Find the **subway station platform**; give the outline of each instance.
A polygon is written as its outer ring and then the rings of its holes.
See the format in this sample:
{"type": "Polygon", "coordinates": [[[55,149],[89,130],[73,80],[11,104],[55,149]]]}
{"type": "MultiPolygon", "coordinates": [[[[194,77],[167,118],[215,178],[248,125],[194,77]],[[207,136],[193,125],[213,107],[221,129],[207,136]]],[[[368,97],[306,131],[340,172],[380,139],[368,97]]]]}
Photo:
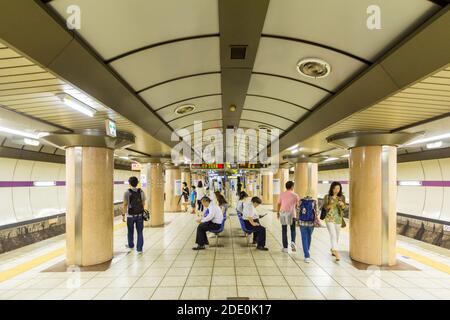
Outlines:
{"type": "Polygon", "coordinates": [[[193,251],[196,226],[195,215],[184,213],[166,213],[164,228],[144,228],[145,241],[143,255],[138,254],[125,248],[126,238],[126,226],[120,219],[116,219],[114,235],[114,257],[110,264],[99,266],[89,270],[66,270],[64,265],[65,239],[64,235],[53,238],[0,255],[0,299],[73,300],[151,299],[155,300],[182,299],[279,299],[322,300],[326,299],[363,300],[397,299],[401,300],[450,299],[450,253],[445,249],[401,236],[397,239],[397,252],[398,266],[389,269],[356,265],[348,257],[348,235],[345,229],[341,234],[341,260],[337,263],[329,252],[329,238],[326,228],[315,228],[311,248],[312,263],[304,263],[301,243],[297,237],[297,252],[281,253],[281,228],[279,222],[269,206],[263,206],[260,211],[270,213],[262,219],[262,224],[267,227],[267,246],[270,250],[266,252],[257,251],[253,245],[248,246],[235,214],[228,217],[225,230],[219,238],[219,246],[215,247],[215,238],[209,238],[211,246],[200,252],[193,251]]]}

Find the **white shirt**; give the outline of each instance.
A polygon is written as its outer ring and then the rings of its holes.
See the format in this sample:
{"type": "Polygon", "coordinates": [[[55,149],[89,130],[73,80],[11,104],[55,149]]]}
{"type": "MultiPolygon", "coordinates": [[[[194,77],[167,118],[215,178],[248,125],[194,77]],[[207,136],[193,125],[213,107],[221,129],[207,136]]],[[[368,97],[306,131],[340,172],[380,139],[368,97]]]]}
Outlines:
{"type": "Polygon", "coordinates": [[[242,213],[244,221],[245,220],[249,220],[249,218],[252,218],[254,220],[259,219],[259,215],[257,214],[256,209],[253,205],[254,204],[250,201],[251,202],[244,202],[243,211],[242,213]]]}
{"type": "Polygon", "coordinates": [[[197,193],[197,200],[201,200],[205,195],[205,191],[204,187],[200,187],[196,189],[197,193]]]}
{"type": "Polygon", "coordinates": [[[247,200],[249,199],[245,199],[243,200],[238,200],[238,202],[236,208],[241,214],[243,213],[243,209],[245,204],[251,201],[247,200]]]}
{"type": "Polygon", "coordinates": [[[222,211],[220,207],[210,203],[209,207],[204,209],[206,214],[207,209],[208,211],[208,213],[205,218],[204,216],[201,221],[202,222],[206,222],[211,221],[214,223],[218,224],[222,224],[223,220],[223,215],[222,211]]]}

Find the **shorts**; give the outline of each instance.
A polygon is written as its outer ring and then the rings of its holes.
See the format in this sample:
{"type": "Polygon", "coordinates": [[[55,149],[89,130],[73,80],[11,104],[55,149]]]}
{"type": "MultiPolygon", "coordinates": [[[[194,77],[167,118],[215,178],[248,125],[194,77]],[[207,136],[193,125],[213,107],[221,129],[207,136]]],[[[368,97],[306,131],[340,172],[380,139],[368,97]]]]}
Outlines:
{"type": "Polygon", "coordinates": [[[196,203],[191,201],[190,204],[192,208],[196,208],[196,203]]]}
{"type": "Polygon", "coordinates": [[[288,212],[280,212],[280,221],[282,225],[292,225],[294,221],[294,217],[293,217],[292,213],[288,212]]]}

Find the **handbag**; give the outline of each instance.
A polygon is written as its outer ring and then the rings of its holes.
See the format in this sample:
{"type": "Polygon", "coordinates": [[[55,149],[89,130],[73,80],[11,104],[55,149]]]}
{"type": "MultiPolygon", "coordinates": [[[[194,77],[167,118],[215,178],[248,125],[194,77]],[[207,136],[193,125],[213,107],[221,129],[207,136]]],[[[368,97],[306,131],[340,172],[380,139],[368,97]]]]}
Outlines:
{"type": "Polygon", "coordinates": [[[148,210],[144,210],[143,216],[143,220],[145,221],[149,221],[150,219],[150,214],[148,210]]]}
{"type": "Polygon", "coordinates": [[[323,220],[324,220],[327,214],[327,210],[326,210],[325,206],[322,206],[320,215],[320,219],[323,220]]]}

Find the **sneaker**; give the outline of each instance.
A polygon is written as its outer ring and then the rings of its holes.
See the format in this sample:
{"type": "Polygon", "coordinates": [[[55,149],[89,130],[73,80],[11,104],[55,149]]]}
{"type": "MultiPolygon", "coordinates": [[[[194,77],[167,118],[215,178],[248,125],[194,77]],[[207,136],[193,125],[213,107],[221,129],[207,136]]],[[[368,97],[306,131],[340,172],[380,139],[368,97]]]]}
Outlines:
{"type": "Polygon", "coordinates": [[[143,251],[137,251],[137,252],[139,255],[143,254],[143,251]]]}
{"type": "Polygon", "coordinates": [[[294,252],[296,252],[296,246],[295,242],[291,242],[291,250],[294,252]]]}
{"type": "Polygon", "coordinates": [[[288,249],[286,248],[282,248],[282,252],[284,253],[288,253],[288,249]]]}
{"type": "Polygon", "coordinates": [[[124,246],[128,249],[132,249],[135,247],[131,247],[127,244],[124,246]]]}
{"type": "Polygon", "coordinates": [[[311,262],[311,258],[305,258],[304,261],[306,263],[310,263],[311,262]]]}
{"type": "Polygon", "coordinates": [[[259,246],[255,248],[258,250],[265,251],[266,251],[270,250],[269,249],[265,247],[259,246]]]}
{"type": "Polygon", "coordinates": [[[205,246],[198,246],[193,248],[192,249],[192,250],[196,250],[196,251],[200,250],[204,250],[205,248],[205,246]]]}

